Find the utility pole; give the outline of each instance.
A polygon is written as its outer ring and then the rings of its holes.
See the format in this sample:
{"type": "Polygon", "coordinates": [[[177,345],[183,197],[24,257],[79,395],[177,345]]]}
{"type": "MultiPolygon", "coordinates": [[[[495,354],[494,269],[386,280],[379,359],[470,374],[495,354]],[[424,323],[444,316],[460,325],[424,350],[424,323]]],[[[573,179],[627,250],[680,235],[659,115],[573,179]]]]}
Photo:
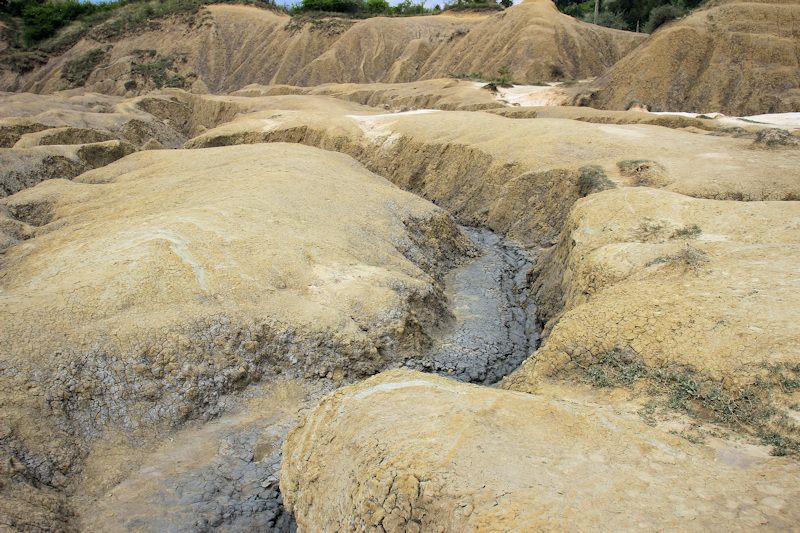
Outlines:
{"type": "Polygon", "coordinates": [[[601,0],[595,0],[594,19],[594,24],[597,24],[599,15],[600,1],[601,0]]]}

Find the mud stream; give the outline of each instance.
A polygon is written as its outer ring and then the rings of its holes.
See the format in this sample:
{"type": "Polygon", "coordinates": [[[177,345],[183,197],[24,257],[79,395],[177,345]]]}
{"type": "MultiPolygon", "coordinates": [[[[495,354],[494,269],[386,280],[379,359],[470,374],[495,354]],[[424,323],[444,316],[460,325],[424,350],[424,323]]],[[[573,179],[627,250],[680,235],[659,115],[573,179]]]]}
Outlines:
{"type": "Polygon", "coordinates": [[[482,254],[469,263],[450,272],[446,278],[446,293],[449,305],[456,318],[455,324],[440,334],[433,348],[419,360],[407,365],[415,368],[448,376],[463,381],[485,384],[494,384],[518,367],[538,345],[540,330],[535,322],[536,312],[535,304],[528,296],[527,286],[528,274],[533,266],[532,260],[525,251],[486,229],[462,227],[479,249],[482,254]]]}
{"type": "MultiPolygon", "coordinates": [[[[304,413],[334,386],[330,383],[289,380],[253,386],[243,394],[241,406],[209,423],[183,429],[158,448],[143,457],[137,469],[104,497],[83,499],[81,527],[85,530],[121,531],[130,530],[181,532],[218,530],[291,532],[297,530],[293,518],[284,511],[278,484],[282,444],[289,430],[297,424],[304,413]]],[[[407,362],[408,366],[474,383],[493,384],[512,371],[537,347],[539,336],[534,303],[528,299],[527,280],[533,262],[525,251],[504,240],[489,230],[463,227],[480,251],[479,256],[448,274],[445,281],[446,296],[456,320],[439,333],[432,348],[420,357],[407,362]]]]}

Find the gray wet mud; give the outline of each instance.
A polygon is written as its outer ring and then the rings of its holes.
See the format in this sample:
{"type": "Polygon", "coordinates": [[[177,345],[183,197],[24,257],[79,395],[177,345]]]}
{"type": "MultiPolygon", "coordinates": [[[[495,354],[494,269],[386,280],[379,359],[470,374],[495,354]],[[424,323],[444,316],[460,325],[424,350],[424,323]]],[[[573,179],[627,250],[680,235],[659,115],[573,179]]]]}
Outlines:
{"type": "Polygon", "coordinates": [[[432,349],[419,360],[409,362],[407,366],[448,376],[459,380],[489,385],[495,383],[518,367],[537,346],[540,338],[540,329],[535,321],[536,308],[527,291],[528,275],[533,265],[532,259],[526,251],[486,229],[462,227],[481,251],[481,255],[469,263],[453,270],[447,275],[445,284],[449,307],[455,316],[455,323],[440,333],[432,349]]]}
{"type": "MultiPolygon", "coordinates": [[[[278,484],[283,439],[305,411],[332,387],[306,382],[309,389],[298,395],[283,395],[277,404],[270,401],[259,409],[246,408],[223,416],[198,428],[184,430],[175,435],[170,444],[152,453],[134,474],[101,500],[92,503],[92,518],[84,521],[83,528],[101,531],[124,531],[128,530],[177,532],[224,531],[234,532],[257,531],[292,532],[297,529],[293,517],[284,511],[278,484]]],[[[408,366],[474,383],[493,384],[518,367],[537,346],[540,330],[535,321],[536,307],[527,295],[528,275],[533,265],[531,257],[523,250],[488,230],[463,227],[480,251],[479,256],[448,274],[445,281],[445,291],[455,320],[437,334],[431,350],[407,362],[408,366]]],[[[247,396],[258,398],[260,386],[248,390],[247,396]]],[[[266,390],[281,386],[265,384],[266,390]]]]}

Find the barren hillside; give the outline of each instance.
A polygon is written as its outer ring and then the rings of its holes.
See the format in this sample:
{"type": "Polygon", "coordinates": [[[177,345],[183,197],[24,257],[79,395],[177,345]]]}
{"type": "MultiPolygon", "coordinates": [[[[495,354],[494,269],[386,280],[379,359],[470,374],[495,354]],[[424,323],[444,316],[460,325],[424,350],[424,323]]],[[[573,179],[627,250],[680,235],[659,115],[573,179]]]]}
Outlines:
{"type": "Polygon", "coordinates": [[[112,94],[141,93],[162,85],[189,88],[201,92],[229,92],[252,83],[310,85],[331,82],[401,82],[471,73],[494,76],[500,68],[508,68],[514,79],[524,82],[599,76],[645,37],[586,24],[559,13],[550,0],[531,0],[493,15],[444,13],[440,15],[366,19],[291,17],[274,11],[239,5],[212,5],[191,14],[176,15],[149,23],[139,31],[116,34],[109,29],[109,22],[98,26],[65,53],[49,58],[45,64],[23,75],[7,65],[0,75],[0,88],[15,91],[51,92],[83,84],[90,90],[112,94]],[[88,61],[84,80],[70,77],[69,65],[88,61]]]}
{"type": "Polygon", "coordinates": [[[662,27],[646,42],[618,63],[596,84],[597,92],[590,101],[591,105],[614,109],[624,109],[638,101],[654,110],[705,112],[720,112],[737,115],[796,111],[800,110],[800,3],[792,0],[717,0],[684,19],[662,27]]]}

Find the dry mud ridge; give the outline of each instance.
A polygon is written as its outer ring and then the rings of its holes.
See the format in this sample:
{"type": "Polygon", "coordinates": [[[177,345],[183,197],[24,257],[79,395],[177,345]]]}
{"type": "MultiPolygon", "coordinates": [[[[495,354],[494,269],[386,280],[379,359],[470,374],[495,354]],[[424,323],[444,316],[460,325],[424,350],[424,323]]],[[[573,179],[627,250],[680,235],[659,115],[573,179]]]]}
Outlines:
{"type": "Polygon", "coordinates": [[[695,445],[679,437],[650,427],[622,406],[592,402],[599,398],[576,390],[550,389],[546,393],[526,394],[471,385],[408,370],[392,370],[328,395],[286,440],[281,485],[287,508],[293,512],[302,531],[515,531],[554,530],[751,530],[765,525],[777,530],[794,528],[800,518],[798,477],[800,470],[795,460],[767,461],[748,450],[695,445]]]}
{"type": "Polygon", "coordinates": [[[421,85],[328,86],[298,94],[270,95],[285,88],[252,86],[236,95],[199,95],[177,90],[130,98],[72,91],[53,95],[2,95],[3,157],[19,159],[36,149],[74,161],[78,150],[114,142],[132,152],[50,175],[30,167],[0,204],[0,525],[24,531],[109,531],[300,530],[451,531],[567,528],[786,529],[797,523],[800,383],[800,201],[800,154],[795,137],[754,125],[732,134],[717,120],[674,119],[647,125],[643,113],[491,106],[488,111],[402,110],[417,101],[482,103],[487,91],[436,79],[421,85]]]}

